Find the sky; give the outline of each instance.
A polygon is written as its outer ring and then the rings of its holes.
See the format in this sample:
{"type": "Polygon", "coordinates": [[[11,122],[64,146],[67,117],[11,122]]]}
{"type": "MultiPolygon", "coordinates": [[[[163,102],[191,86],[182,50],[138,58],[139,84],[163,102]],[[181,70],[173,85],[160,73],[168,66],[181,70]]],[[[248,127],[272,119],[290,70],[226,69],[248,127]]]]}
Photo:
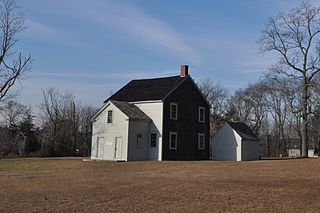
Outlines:
{"type": "MultiPolygon", "coordinates": [[[[26,55],[30,53],[33,59],[31,70],[25,74],[21,82],[22,89],[20,94],[17,98],[19,102],[36,107],[42,102],[42,94],[41,89],[56,87],[60,92],[71,91],[82,103],[100,107],[103,101],[132,79],[151,78],[178,75],[181,64],[189,64],[189,73],[197,83],[208,78],[232,91],[257,81],[277,59],[275,55],[266,53],[259,53],[259,46],[258,41],[265,24],[270,17],[299,5],[298,0],[185,0],[49,0],[16,0],[26,19],[26,29],[18,35],[19,41],[15,48],[26,55]]],[[[309,3],[320,5],[318,1],[314,0],[309,3]]]]}

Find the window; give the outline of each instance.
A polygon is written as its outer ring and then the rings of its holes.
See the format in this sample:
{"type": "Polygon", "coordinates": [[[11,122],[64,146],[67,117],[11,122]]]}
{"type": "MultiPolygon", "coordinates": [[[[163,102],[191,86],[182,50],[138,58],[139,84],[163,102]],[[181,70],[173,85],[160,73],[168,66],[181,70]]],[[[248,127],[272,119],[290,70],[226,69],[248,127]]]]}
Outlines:
{"type": "Polygon", "coordinates": [[[150,146],[152,147],[156,147],[157,145],[157,134],[155,133],[151,133],[150,138],[150,146]]]}
{"type": "Polygon", "coordinates": [[[170,132],[169,137],[170,135],[169,142],[169,149],[174,150],[178,149],[177,148],[177,133],[175,132],[170,132]]]}
{"type": "Polygon", "coordinates": [[[178,110],[178,104],[176,103],[170,103],[170,119],[177,120],[178,110]]]}
{"type": "Polygon", "coordinates": [[[204,123],[205,121],[205,108],[203,107],[199,107],[199,122],[200,122],[204,123]]]}
{"type": "Polygon", "coordinates": [[[138,149],[142,147],[142,134],[137,134],[136,148],[138,149]]]}
{"type": "Polygon", "coordinates": [[[205,148],[205,135],[202,133],[198,133],[198,150],[204,150],[205,148]]]}
{"type": "Polygon", "coordinates": [[[112,123],[112,119],[113,111],[112,110],[108,110],[107,117],[107,123],[112,123]]]}

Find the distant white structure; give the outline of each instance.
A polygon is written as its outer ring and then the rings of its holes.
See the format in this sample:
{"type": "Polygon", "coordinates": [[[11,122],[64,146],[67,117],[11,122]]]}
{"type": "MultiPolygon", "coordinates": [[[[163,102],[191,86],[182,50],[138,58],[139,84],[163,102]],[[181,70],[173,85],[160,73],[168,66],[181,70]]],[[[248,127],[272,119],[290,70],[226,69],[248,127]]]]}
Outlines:
{"type": "Polygon", "coordinates": [[[260,154],[259,139],[254,134],[250,128],[244,123],[226,122],[222,126],[215,134],[212,139],[212,160],[233,160],[238,161],[253,160],[257,160],[260,158],[260,154]]]}
{"type": "MultiPolygon", "coordinates": [[[[288,156],[291,157],[299,157],[301,156],[300,152],[301,153],[299,148],[289,148],[288,151],[288,156]]],[[[308,149],[308,157],[317,157],[319,156],[315,155],[315,149],[308,149]]]]}
{"type": "MultiPolygon", "coordinates": [[[[301,157],[301,151],[300,146],[301,148],[301,142],[300,138],[289,138],[287,149],[288,157],[301,157]]],[[[319,148],[318,147],[318,143],[316,139],[317,138],[314,138],[310,137],[310,139],[308,143],[308,157],[318,157],[319,148]]]]}

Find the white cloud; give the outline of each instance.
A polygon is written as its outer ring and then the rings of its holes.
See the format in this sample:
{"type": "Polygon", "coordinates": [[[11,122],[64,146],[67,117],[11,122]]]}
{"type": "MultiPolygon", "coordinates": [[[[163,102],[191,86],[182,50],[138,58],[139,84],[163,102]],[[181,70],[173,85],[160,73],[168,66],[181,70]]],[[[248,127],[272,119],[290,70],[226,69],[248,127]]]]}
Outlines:
{"type": "Polygon", "coordinates": [[[143,47],[151,48],[156,52],[174,57],[195,64],[199,63],[201,59],[200,54],[193,48],[191,44],[186,42],[185,35],[180,34],[180,33],[168,24],[157,18],[148,14],[137,6],[123,1],[101,1],[97,0],[93,3],[92,1],[84,1],[82,0],[61,2],[57,0],[57,4],[64,4],[63,10],[66,17],[72,17],[91,22],[100,25],[102,29],[106,28],[106,30],[110,28],[126,35],[125,38],[130,42],[143,47]]]}
{"type": "Polygon", "coordinates": [[[95,18],[103,23],[113,27],[124,31],[134,36],[138,40],[142,43],[147,43],[155,47],[161,49],[165,53],[170,55],[173,54],[189,61],[193,63],[198,63],[200,59],[199,55],[191,46],[184,41],[183,36],[167,24],[156,18],[148,15],[138,8],[134,6],[122,5],[111,6],[107,13],[95,13],[95,18]],[[116,10],[117,7],[121,7],[121,10],[116,10]]]}
{"type": "MultiPolygon", "coordinates": [[[[173,75],[175,75],[179,72],[175,71],[153,72],[108,72],[100,73],[96,72],[84,73],[77,73],[60,70],[59,72],[31,72],[27,75],[31,76],[22,80],[22,90],[18,100],[25,104],[32,105],[34,110],[37,111],[42,97],[41,89],[46,89],[52,87],[56,87],[60,92],[71,91],[81,102],[99,107],[104,100],[110,96],[112,92],[116,91],[123,86],[127,82],[133,79],[149,78],[173,75]],[[114,79],[121,79],[121,81],[116,80],[114,79]]],[[[21,89],[21,85],[16,85],[16,89],[21,89]]]]}
{"type": "Polygon", "coordinates": [[[50,41],[54,41],[61,44],[69,46],[77,46],[82,45],[81,42],[76,41],[74,38],[72,38],[67,34],[61,30],[44,23],[31,19],[27,19],[26,24],[27,29],[21,34],[31,39],[50,41]]]}
{"type": "Polygon", "coordinates": [[[150,78],[161,77],[171,75],[176,75],[179,73],[176,71],[172,71],[150,72],[99,72],[90,72],[90,74],[86,73],[73,72],[69,70],[70,71],[49,72],[51,71],[41,72],[31,72],[30,74],[31,76],[54,77],[63,79],[64,78],[73,78],[94,79],[131,79],[150,78]]]}
{"type": "Polygon", "coordinates": [[[46,25],[44,24],[31,19],[28,19],[26,23],[27,28],[31,31],[30,32],[34,33],[34,35],[42,36],[44,35],[50,37],[59,37],[64,36],[62,32],[48,25],[46,25]]]}
{"type": "Polygon", "coordinates": [[[221,34],[210,34],[199,36],[193,36],[192,41],[203,53],[203,60],[207,67],[213,67],[210,69],[221,70],[227,70],[232,73],[254,74],[258,77],[262,73],[268,70],[268,67],[276,62],[277,56],[278,55],[266,53],[259,53],[259,45],[257,41],[260,34],[256,32],[252,32],[249,36],[244,36],[240,34],[234,35],[230,35],[226,36],[221,34]]]}
{"type": "MultiPolygon", "coordinates": [[[[279,10],[279,12],[285,12],[293,8],[297,7],[300,3],[305,2],[302,0],[266,0],[276,7],[277,10],[279,10]]],[[[316,6],[320,6],[320,4],[319,0],[307,0],[306,2],[310,3],[312,5],[316,6]]]]}
{"type": "Polygon", "coordinates": [[[23,88],[20,95],[18,96],[18,100],[25,104],[32,106],[35,111],[37,111],[38,107],[42,100],[42,93],[41,89],[46,89],[52,87],[57,88],[61,92],[69,91],[73,93],[78,100],[86,104],[90,104],[94,106],[99,107],[103,101],[105,99],[110,96],[111,91],[114,91],[121,87],[122,85],[118,83],[100,84],[94,84],[72,80],[73,79],[55,78],[50,78],[35,77],[22,80],[23,88]]]}

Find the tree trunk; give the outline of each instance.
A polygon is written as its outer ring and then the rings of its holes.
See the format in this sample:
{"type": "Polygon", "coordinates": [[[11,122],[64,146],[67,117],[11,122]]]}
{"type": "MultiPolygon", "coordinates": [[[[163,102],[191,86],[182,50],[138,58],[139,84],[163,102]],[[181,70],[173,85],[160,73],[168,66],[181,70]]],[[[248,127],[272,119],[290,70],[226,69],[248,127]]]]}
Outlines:
{"type": "Polygon", "coordinates": [[[267,133],[265,138],[266,150],[266,157],[270,157],[269,154],[269,146],[268,135],[267,133]]]}
{"type": "Polygon", "coordinates": [[[320,156],[320,135],[318,131],[318,138],[317,136],[318,146],[318,151],[317,149],[318,153],[318,156],[320,156]]]}
{"type": "Polygon", "coordinates": [[[301,131],[302,139],[301,143],[302,157],[308,157],[308,83],[306,79],[305,78],[304,84],[302,98],[302,120],[301,131]]]}

